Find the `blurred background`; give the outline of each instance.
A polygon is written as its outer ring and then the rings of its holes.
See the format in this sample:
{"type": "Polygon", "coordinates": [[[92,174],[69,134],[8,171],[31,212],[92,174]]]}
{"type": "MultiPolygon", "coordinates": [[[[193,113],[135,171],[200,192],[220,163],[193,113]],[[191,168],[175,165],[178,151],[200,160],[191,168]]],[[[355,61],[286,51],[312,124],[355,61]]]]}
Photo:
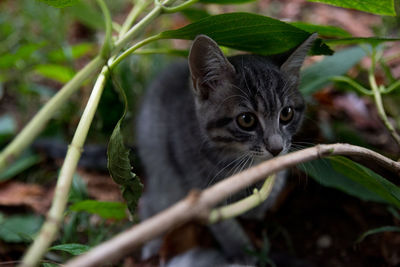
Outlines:
{"type": "MultiPolygon", "coordinates": [[[[400,212],[390,205],[364,201],[362,197],[340,186],[328,184],[328,173],[316,183],[307,173],[324,173],[324,164],[310,165],[293,170],[289,184],[276,207],[269,213],[265,222],[243,222],[260,250],[249,252],[257,255],[265,266],[272,260],[281,266],[400,266],[400,233],[389,231],[367,237],[360,243],[356,243],[357,238],[368,230],[383,226],[400,226],[400,212]]],[[[0,0],[0,149],[4,147],[54,94],[99,52],[104,35],[103,17],[94,0],[82,1],[71,7],[57,9],[38,1],[24,0],[0,0]]],[[[115,87],[121,87],[128,96],[129,112],[124,130],[130,138],[125,140],[132,149],[132,161],[139,166],[135,153],[135,141],[132,133],[135,115],[142,93],[155,76],[170,62],[180,57],[177,52],[166,54],[148,54],[145,49],[141,55],[133,55],[123,61],[113,73],[105,89],[85,146],[85,150],[76,173],[69,201],[71,205],[90,199],[99,202],[121,202],[119,215],[102,215],[95,211],[81,210],[76,206],[69,209],[56,244],[79,243],[84,251],[133,224],[126,212],[119,188],[110,178],[107,170],[106,147],[113,128],[123,112],[123,105],[115,87]]],[[[11,266],[20,258],[40,226],[52,199],[55,182],[65,154],[93,86],[93,77],[59,109],[38,139],[6,172],[0,173],[0,261],[11,266]]],[[[400,150],[378,117],[372,98],[362,95],[346,84],[326,81],[316,86],[311,84],[313,78],[325,75],[324,69],[337,68],[368,88],[368,69],[372,62],[360,48],[335,46],[336,58],[327,61],[323,56],[310,57],[305,64],[301,89],[308,103],[308,110],[303,129],[296,138],[293,146],[294,150],[320,143],[345,142],[370,148],[394,159],[399,159],[400,150]]],[[[196,5],[182,13],[162,16],[146,29],[145,35],[178,28],[209,15],[240,11],[261,14],[289,22],[300,22],[341,27],[347,36],[367,37],[371,36],[400,37],[400,17],[387,17],[300,0],[260,0],[240,5],[196,5]]],[[[400,78],[400,47],[398,42],[389,42],[377,47],[383,57],[374,75],[378,83],[389,85],[400,78]]],[[[400,126],[400,89],[384,96],[384,105],[393,125],[400,126]]],[[[129,0],[105,0],[117,25],[122,24],[133,4],[129,0]]],[[[145,48],[154,50],[187,49],[190,42],[180,40],[155,42],[145,48]]],[[[74,253],[60,249],[53,249],[46,256],[49,265],[67,260],[74,253]]],[[[136,254],[120,263],[126,266],[151,266],[157,259],[151,262],[141,262],[136,254]]],[[[230,49],[224,50],[229,54],[238,53],[230,49]]],[[[140,166],[134,170],[140,175],[140,166]]],[[[400,5],[396,0],[398,14],[400,5]]]]}

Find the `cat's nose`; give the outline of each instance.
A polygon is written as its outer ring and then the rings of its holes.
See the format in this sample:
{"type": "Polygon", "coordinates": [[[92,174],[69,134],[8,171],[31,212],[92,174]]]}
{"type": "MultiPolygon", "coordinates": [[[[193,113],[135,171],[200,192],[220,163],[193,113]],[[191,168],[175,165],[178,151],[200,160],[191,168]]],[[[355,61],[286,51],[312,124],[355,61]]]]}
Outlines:
{"type": "Polygon", "coordinates": [[[283,149],[283,140],[281,136],[277,134],[275,134],[273,135],[268,137],[268,141],[266,143],[266,147],[269,152],[274,156],[277,156],[283,149]]]}

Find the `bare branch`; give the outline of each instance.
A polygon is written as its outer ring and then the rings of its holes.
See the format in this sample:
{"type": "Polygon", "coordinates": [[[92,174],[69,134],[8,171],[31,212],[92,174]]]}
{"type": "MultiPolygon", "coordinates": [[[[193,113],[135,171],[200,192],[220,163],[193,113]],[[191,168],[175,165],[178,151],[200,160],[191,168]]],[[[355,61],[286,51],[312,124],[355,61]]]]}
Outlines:
{"type": "Polygon", "coordinates": [[[191,220],[198,219],[208,221],[211,209],[229,196],[263,179],[268,175],[275,173],[283,169],[291,167],[301,163],[324,157],[338,155],[347,156],[355,159],[362,164],[368,167],[370,163],[376,164],[400,178],[400,162],[396,162],[377,153],[371,150],[364,148],[347,144],[333,144],[331,145],[320,145],[271,159],[237,174],[225,179],[209,188],[201,192],[195,191],[190,192],[187,197],[160,213],[148,219],[126,231],[121,233],[112,239],[96,247],[87,253],[80,256],[68,262],[66,266],[99,266],[108,262],[115,262],[134,250],[140,245],[165,233],[170,230],[191,220]]]}

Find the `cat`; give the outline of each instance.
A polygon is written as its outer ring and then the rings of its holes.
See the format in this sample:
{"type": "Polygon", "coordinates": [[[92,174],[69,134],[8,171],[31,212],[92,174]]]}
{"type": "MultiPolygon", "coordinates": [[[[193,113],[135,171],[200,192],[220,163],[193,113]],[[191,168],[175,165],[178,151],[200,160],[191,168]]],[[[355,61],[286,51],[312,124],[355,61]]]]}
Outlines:
{"type": "MultiPolygon", "coordinates": [[[[239,55],[226,58],[215,41],[204,35],[197,36],[192,44],[187,62],[175,63],[159,76],[148,89],[143,99],[136,126],[138,151],[145,170],[145,189],[139,205],[139,216],[143,220],[165,209],[186,196],[191,189],[202,189],[246,168],[275,156],[287,153],[291,145],[291,138],[298,130],[303,119],[305,103],[298,89],[300,68],[309,50],[317,35],[313,33],[282,62],[275,62],[269,57],[254,55],[239,55]]],[[[244,249],[252,244],[235,218],[209,226],[212,232],[226,258],[245,258],[244,249]]],[[[161,240],[157,239],[150,242],[143,248],[143,257],[148,258],[158,250],[161,240]]],[[[258,217],[264,213],[273,200],[267,199],[253,216],[258,217]]],[[[274,186],[273,195],[280,191],[284,182],[283,176],[274,186]]],[[[249,191],[245,190],[231,197],[230,202],[248,195],[249,191]]]]}

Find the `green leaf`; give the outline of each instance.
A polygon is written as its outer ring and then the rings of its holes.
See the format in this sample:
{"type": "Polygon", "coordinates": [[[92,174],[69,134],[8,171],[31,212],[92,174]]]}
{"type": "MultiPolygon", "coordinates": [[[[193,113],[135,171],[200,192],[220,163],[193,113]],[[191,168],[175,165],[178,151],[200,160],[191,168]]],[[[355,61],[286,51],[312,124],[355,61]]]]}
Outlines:
{"type": "Polygon", "coordinates": [[[71,189],[69,195],[68,202],[71,203],[76,203],[85,200],[89,198],[88,195],[86,183],[84,181],[81,176],[75,173],[72,180],[71,189]]]}
{"type": "Polygon", "coordinates": [[[72,14],[77,20],[86,26],[95,30],[102,30],[104,27],[104,22],[102,14],[99,12],[92,6],[88,4],[84,1],[80,1],[75,5],[71,7],[68,7],[68,13],[72,14]]]}
{"type": "Polygon", "coordinates": [[[78,211],[76,212],[84,211],[92,214],[96,214],[105,219],[116,219],[118,220],[126,218],[126,212],[125,214],[126,207],[126,203],[116,202],[105,202],[93,200],[86,200],[75,203],[68,208],[72,211],[78,211]]]}
{"type": "Polygon", "coordinates": [[[49,250],[57,250],[66,252],[71,254],[72,255],[77,256],[82,254],[90,250],[91,248],[90,246],[81,244],[71,243],[69,244],[63,244],[50,247],[49,250]]]}
{"type": "Polygon", "coordinates": [[[58,8],[63,8],[65,7],[74,5],[80,1],[78,0],[38,0],[45,3],[48,5],[58,8]]]}
{"type": "Polygon", "coordinates": [[[367,236],[384,232],[400,232],[400,227],[392,226],[383,226],[378,228],[372,229],[364,233],[357,239],[356,243],[362,242],[367,236]]]}
{"type": "Polygon", "coordinates": [[[328,84],[332,82],[331,79],[332,77],[337,76],[344,75],[347,71],[361,60],[366,54],[366,53],[362,48],[358,47],[353,47],[336,52],[333,56],[325,57],[322,61],[318,62],[303,70],[301,74],[300,91],[306,96],[310,95],[315,92],[319,89],[328,84]]]}
{"type": "Polygon", "coordinates": [[[394,5],[394,0],[307,0],[313,2],[318,2],[345,8],[350,8],[358,10],[375,14],[383,15],[396,16],[394,5]]]}
{"type": "Polygon", "coordinates": [[[342,45],[347,44],[345,45],[352,44],[369,44],[373,46],[376,46],[384,42],[393,42],[400,41],[400,38],[392,38],[372,37],[354,37],[352,38],[347,38],[335,39],[323,40],[327,43],[337,45],[342,45]]]}
{"type": "Polygon", "coordinates": [[[132,168],[129,157],[130,149],[126,147],[121,130],[121,125],[125,117],[128,110],[128,102],[124,90],[115,83],[123,101],[124,107],[124,111],[121,117],[115,127],[110,138],[107,151],[108,167],[110,174],[114,181],[121,186],[122,195],[127,202],[128,209],[133,214],[135,213],[143,187],[138,177],[132,172],[132,168]]]}
{"type": "Polygon", "coordinates": [[[40,216],[32,215],[16,215],[14,216],[4,217],[0,222],[0,239],[7,242],[11,243],[30,242],[33,240],[33,236],[39,230],[43,220],[40,216]]]}
{"type": "Polygon", "coordinates": [[[206,11],[202,9],[192,8],[185,8],[185,9],[180,12],[185,16],[185,17],[191,21],[196,21],[207,17],[211,15],[206,11]]]}
{"type": "Polygon", "coordinates": [[[38,74],[44,77],[57,81],[61,83],[66,83],[73,78],[76,72],[71,68],[60,65],[52,64],[41,64],[36,66],[34,70],[36,74],[38,74]]]}
{"type": "Polygon", "coordinates": [[[51,61],[54,62],[64,62],[68,60],[74,60],[79,58],[88,54],[92,51],[95,50],[95,45],[91,43],[81,43],[79,44],[74,45],[70,46],[67,46],[62,49],[60,49],[50,52],[48,56],[51,61]]]}
{"type": "Polygon", "coordinates": [[[210,4],[240,4],[244,3],[253,2],[257,0],[200,0],[201,3],[210,4]]]}
{"type": "Polygon", "coordinates": [[[29,43],[29,44],[22,45],[13,53],[7,53],[1,56],[0,57],[0,68],[10,68],[14,66],[18,61],[23,60],[28,60],[32,55],[37,50],[44,45],[44,43],[36,44],[29,43]]]}
{"type": "Polygon", "coordinates": [[[301,22],[291,22],[290,24],[307,32],[312,33],[317,32],[319,36],[328,37],[349,37],[353,36],[350,33],[343,29],[338,27],[326,25],[320,25],[312,24],[301,22]]]}
{"type": "Polygon", "coordinates": [[[28,154],[18,158],[17,160],[13,162],[13,164],[0,174],[0,182],[3,182],[10,179],[18,174],[31,167],[37,164],[41,160],[39,156],[34,154],[28,154]]]}
{"type": "Polygon", "coordinates": [[[311,176],[322,185],[335,188],[345,192],[350,195],[354,196],[366,201],[371,201],[391,204],[400,207],[400,188],[390,182],[367,168],[343,157],[332,157],[328,159],[318,160],[303,164],[299,167],[311,176]]]}
{"type": "MultiPolygon", "coordinates": [[[[309,33],[287,23],[269,17],[248,13],[228,13],[204,18],[193,23],[176,30],[167,31],[160,33],[160,38],[169,39],[184,39],[191,40],[200,34],[208,35],[220,45],[236,49],[263,55],[279,54],[285,52],[298,46],[309,37],[309,33]]],[[[332,54],[333,52],[329,47],[322,43],[321,45],[314,45],[312,52],[315,54],[332,54]]]]}

